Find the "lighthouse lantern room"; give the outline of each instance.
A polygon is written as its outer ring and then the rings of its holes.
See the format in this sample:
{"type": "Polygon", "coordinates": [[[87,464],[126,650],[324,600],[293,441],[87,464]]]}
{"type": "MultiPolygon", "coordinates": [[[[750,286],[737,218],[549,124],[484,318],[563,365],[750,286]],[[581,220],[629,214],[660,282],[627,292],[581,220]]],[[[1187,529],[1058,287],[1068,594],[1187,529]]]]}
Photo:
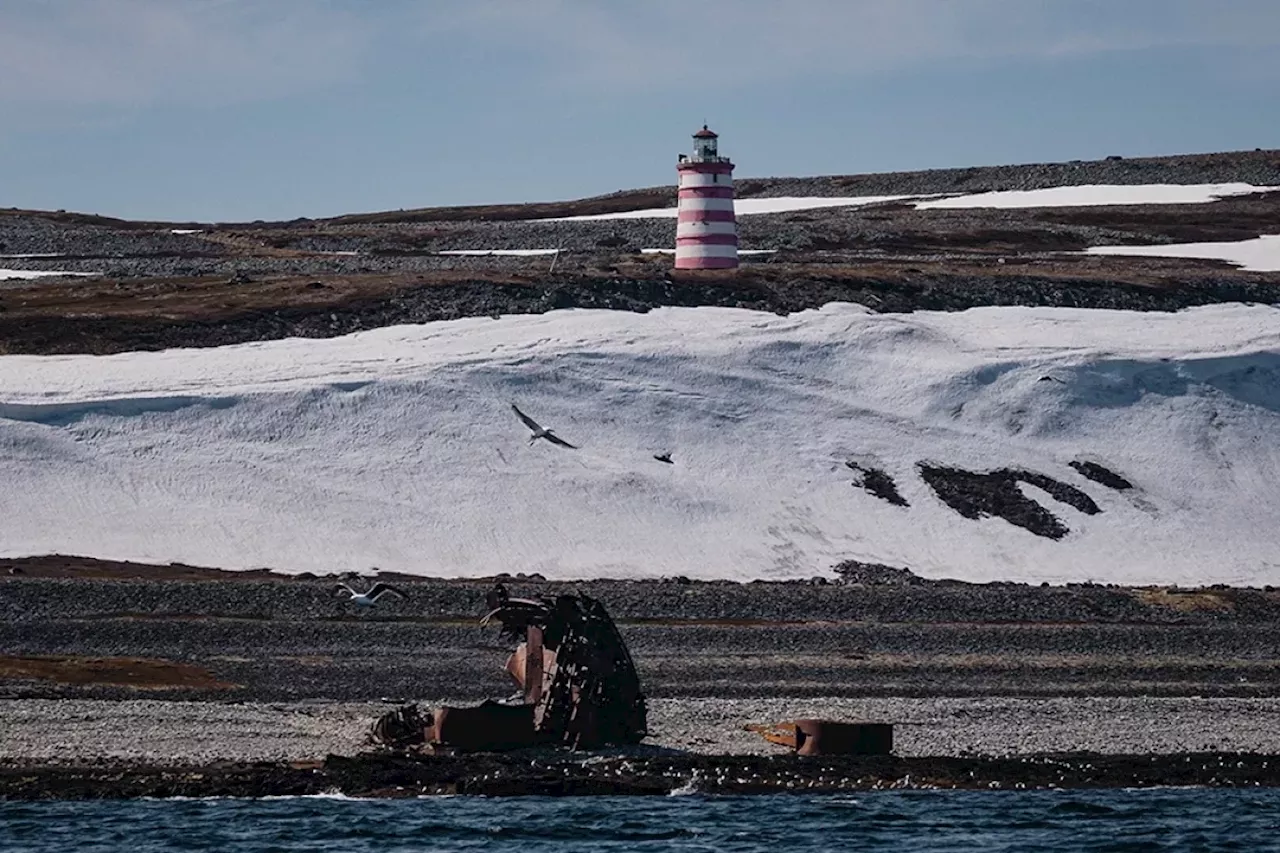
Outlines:
{"type": "Polygon", "coordinates": [[[718,155],[718,136],[705,125],[693,135],[693,155],[680,155],[678,162],[678,218],[675,261],[676,269],[723,269],[738,267],[738,242],[734,206],[732,176],[733,164],[729,159],[718,155]]]}

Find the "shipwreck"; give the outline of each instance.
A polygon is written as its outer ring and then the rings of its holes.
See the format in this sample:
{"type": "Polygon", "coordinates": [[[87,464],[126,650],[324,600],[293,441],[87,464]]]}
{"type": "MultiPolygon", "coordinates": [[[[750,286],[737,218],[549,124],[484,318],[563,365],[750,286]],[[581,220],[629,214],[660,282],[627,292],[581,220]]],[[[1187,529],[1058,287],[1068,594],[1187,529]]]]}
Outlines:
{"type": "Polygon", "coordinates": [[[563,745],[577,750],[638,744],[647,734],[647,706],[633,660],[613,620],[600,602],[584,594],[514,599],[500,582],[488,595],[481,625],[498,625],[501,635],[518,642],[504,667],[518,687],[518,694],[506,700],[489,700],[472,707],[444,706],[426,710],[410,704],[385,714],[373,724],[372,739],[393,748],[423,749],[438,753],[502,751],[542,745],[563,745]]]}

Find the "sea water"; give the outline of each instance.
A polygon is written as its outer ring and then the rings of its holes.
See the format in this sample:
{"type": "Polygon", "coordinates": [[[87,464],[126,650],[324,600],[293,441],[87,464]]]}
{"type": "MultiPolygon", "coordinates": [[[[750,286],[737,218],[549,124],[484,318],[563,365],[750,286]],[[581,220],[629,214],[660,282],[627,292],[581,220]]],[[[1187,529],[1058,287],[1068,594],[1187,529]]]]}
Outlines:
{"type": "Polygon", "coordinates": [[[782,851],[786,850],[1001,851],[1280,851],[1280,790],[1165,789],[1118,791],[965,792],[879,792],[841,796],[496,798],[442,797],[406,800],[356,800],[320,797],[253,800],[210,799],[196,800],[0,803],[0,851],[233,851],[248,853],[299,851],[538,851],[613,850],[782,851]]]}

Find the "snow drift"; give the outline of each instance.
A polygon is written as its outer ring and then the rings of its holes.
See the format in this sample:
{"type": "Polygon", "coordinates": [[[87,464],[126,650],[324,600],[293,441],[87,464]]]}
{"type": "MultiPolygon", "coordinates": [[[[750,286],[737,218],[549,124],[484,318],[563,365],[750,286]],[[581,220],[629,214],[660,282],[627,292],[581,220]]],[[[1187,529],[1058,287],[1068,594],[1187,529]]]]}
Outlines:
{"type": "Polygon", "coordinates": [[[1280,583],[1280,309],[1268,306],[1214,306],[1172,314],[988,307],[959,313],[871,314],[856,306],[837,304],[787,317],[716,308],[671,308],[644,314],[579,310],[387,328],[329,340],[294,339],[221,348],[112,356],[0,357],[0,554],[69,553],[145,561],[322,571],[378,567],[439,576],[538,571],[549,577],[681,575],[732,579],[810,577],[847,558],[909,567],[922,574],[979,580],[1280,583]],[[1024,480],[1016,488],[1059,520],[1066,534],[1056,541],[990,515],[967,519],[947,505],[921,475],[921,463],[979,472],[1008,468],[1046,476],[1086,494],[1099,511],[1088,515],[1024,480]],[[861,488],[849,462],[887,474],[907,505],[896,505],[861,488]],[[509,409],[512,402],[580,449],[535,442],[509,409]],[[1120,491],[1081,476],[1072,462],[1097,462],[1135,486],[1120,491]]]}
{"type": "Polygon", "coordinates": [[[1240,241],[1190,243],[1143,246],[1099,246],[1087,248],[1086,253],[1102,255],[1193,258],[1227,261],[1248,271],[1280,271],[1280,235],[1263,235],[1258,237],[1240,241]]]}

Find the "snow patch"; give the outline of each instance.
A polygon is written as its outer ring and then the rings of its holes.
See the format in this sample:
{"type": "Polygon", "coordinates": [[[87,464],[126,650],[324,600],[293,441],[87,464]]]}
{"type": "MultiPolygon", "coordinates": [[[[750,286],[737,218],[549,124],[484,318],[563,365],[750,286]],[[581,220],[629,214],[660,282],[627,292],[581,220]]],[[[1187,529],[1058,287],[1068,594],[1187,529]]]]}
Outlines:
{"type": "Polygon", "coordinates": [[[918,202],[914,206],[920,210],[943,209],[1070,207],[1083,206],[1208,203],[1224,197],[1272,191],[1273,187],[1259,187],[1243,183],[1197,185],[1091,185],[1056,187],[1036,190],[995,192],[918,202]]]}
{"type": "Polygon", "coordinates": [[[494,249],[472,250],[445,250],[435,254],[451,256],[530,256],[553,255],[561,250],[552,248],[550,249],[494,249]]]}
{"type": "MultiPolygon", "coordinates": [[[[903,201],[913,202],[916,209],[1017,208],[1116,205],[1206,203],[1225,197],[1271,191],[1278,188],[1255,186],[1243,183],[1195,185],[1091,185],[1060,187],[1026,191],[1004,191],[940,198],[935,195],[901,195],[858,197],[792,197],[735,199],[735,212],[739,216],[779,213],[833,207],[856,207],[903,201]]],[[[679,212],[675,206],[602,214],[554,218],[532,221],[587,221],[621,219],[675,218],[679,212]]]]}
{"type": "Polygon", "coordinates": [[[93,273],[62,271],[42,271],[24,270],[4,269],[0,268],[0,281],[7,280],[20,280],[35,279],[45,277],[70,276],[89,276],[100,275],[100,273],[93,273]]]}
{"type": "MultiPolygon", "coordinates": [[[[747,198],[735,200],[735,211],[738,216],[788,212],[829,207],[853,207],[922,198],[918,195],[910,196],[892,196],[854,197],[803,197],[747,198]]],[[[604,214],[552,218],[532,221],[587,221],[620,219],[677,218],[678,212],[677,207],[663,207],[604,214]]]]}
{"type": "Polygon", "coordinates": [[[534,570],[552,578],[670,576],[737,579],[810,577],[846,559],[908,567],[924,575],[982,580],[1280,583],[1274,531],[1280,527],[1280,310],[1269,306],[1219,305],[1174,313],[1003,307],[952,313],[872,314],[857,305],[833,304],[784,317],[730,308],[664,308],[642,313],[579,310],[390,327],[327,340],[293,339],[215,348],[93,356],[0,356],[0,517],[5,520],[0,556],[73,552],[114,559],[321,571],[379,568],[453,577],[534,570]],[[942,502],[920,476],[920,462],[977,472],[1016,468],[1052,477],[1086,493],[1101,511],[1084,513],[1027,488],[1069,531],[1057,542],[993,517],[965,518],[942,502]],[[893,505],[861,488],[848,460],[870,460],[895,482],[907,506],[893,505]],[[580,450],[535,441],[510,410],[512,402],[580,450]],[[1093,460],[1134,484],[1122,492],[1091,481],[1069,463],[1093,460]]]}
{"type": "Polygon", "coordinates": [[[1280,272],[1280,235],[1265,235],[1253,239],[1229,242],[1211,242],[1141,246],[1107,246],[1091,247],[1086,250],[1088,254],[1208,259],[1222,260],[1236,265],[1247,271],[1280,272]]]}

